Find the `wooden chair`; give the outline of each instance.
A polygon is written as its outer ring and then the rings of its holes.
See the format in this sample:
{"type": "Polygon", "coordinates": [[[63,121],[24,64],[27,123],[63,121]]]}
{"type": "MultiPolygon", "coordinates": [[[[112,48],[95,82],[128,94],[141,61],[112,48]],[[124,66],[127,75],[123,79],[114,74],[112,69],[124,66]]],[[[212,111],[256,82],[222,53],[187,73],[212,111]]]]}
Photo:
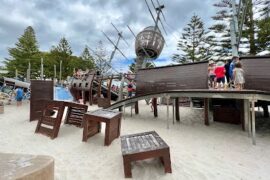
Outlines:
{"type": "Polygon", "coordinates": [[[44,110],[43,111],[42,116],[38,121],[37,127],[36,128],[35,133],[40,133],[48,136],[52,139],[56,138],[58,135],[59,130],[64,111],[64,102],[58,101],[49,101],[46,105],[44,110]]]}

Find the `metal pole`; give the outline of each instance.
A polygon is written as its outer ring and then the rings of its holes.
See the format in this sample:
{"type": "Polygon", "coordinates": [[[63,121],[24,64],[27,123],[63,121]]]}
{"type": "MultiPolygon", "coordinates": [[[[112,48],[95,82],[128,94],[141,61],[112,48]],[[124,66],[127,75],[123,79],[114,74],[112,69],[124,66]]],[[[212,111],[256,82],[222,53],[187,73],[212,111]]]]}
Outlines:
{"type": "Polygon", "coordinates": [[[121,36],[121,33],[118,33],[118,38],[115,46],[114,49],[111,54],[109,62],[111,62],[118,47],[121,36]]]}
{"type": "Polygon", "coordinates": [[[170,97],[168,96],[166,97],[167,101],[167,129],[169,129],[169,103],[170,97]]]}
{"type": "Polygon", "coordinates": [[[253,145],[256,145],[256,133],[255,118],[255,102],[253,99],[251,103],[252,105],[252,119],[251,117],[252,121],[252,141],[253,145]]]}
{"type": "Polygon", "coordinates": [[[44,72],[43,67],[43,58],[41,58],[41,71],[40,78],[42,81],[44,77],[43,70],[44,72]]]}
{"type": "Polygon", "coordinates": [[[172,108],[173,113],[172,111],[173,117],[173,125],[175,121],[175,101],[173,99],[173,110],[172,108]]]}

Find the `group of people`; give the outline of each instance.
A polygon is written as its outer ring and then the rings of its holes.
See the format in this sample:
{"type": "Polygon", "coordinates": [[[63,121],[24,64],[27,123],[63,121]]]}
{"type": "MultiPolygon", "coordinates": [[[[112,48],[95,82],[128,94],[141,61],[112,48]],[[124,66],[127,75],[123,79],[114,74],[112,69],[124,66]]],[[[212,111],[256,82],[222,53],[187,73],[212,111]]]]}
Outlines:
{"type": "Polygon", "coordinates": [[[229,87],[234,88],[238,90],[242,90],[245,82],[244,75],[244,71],[241,63],[239,57],[235,56],[231,59],[233,60],[228,60],[225,65],[222,61],[218,61],[216,64],[213,60],[209,61],[208,71],[209,83],[209,87],[215,89],[222,89],[222,88],[226,89],[229,87]]]}

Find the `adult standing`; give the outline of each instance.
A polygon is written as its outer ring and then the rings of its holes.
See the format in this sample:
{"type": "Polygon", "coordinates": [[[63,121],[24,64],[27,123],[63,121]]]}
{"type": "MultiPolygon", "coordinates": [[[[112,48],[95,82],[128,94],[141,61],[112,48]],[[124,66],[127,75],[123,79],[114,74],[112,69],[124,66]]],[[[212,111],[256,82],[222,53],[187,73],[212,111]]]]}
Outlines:
{"type": "Polygon", "coordinates": [[[232,61],[230,64],[229,71],[229,75],[231,80],[234,79],[233,75],[233,71],[235,67],[235,65],[238,61],[239,63],[239,57],[237,56],[233,56],[232,61]]]}
{"type": "Polygon", "coordinates": [[[231,80],[230,75],[229,71],[230,73],[230,65],[232,61],[232,59],[231,59],[227,60],[227,61],[224,67],[225,67],[226,73],[225,74],[227,82],[228,84],[231,80]]]}

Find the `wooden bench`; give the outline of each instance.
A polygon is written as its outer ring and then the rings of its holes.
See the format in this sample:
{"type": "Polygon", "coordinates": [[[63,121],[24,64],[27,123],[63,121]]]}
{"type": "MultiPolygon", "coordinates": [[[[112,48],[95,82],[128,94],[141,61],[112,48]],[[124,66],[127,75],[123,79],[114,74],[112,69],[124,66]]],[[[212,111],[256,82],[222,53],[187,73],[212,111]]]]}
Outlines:
{"type": "Polygon", "coordinates": [[[83,123],[83,137],[82,141],[86,142],[88,138],[100,132],[101,126],[101,122],[103,122],[106,124],[105,131],[105,140],[104,145],[109,146],[113,140],[119,137],[120,136],[121,122],[121,118],[122,114],[120,112],[116,112],[111,110],[100,109],[95,111],[86,113],[84,114],[83,123]]]}
{"type": "Polygon", "coordinates": [[[171,168],[170,153],[169,147],[154,130],[149,132],[146,132],[142,133],[134,134],[123,136],[121,136],[121,145],[123,160],[125,177],[127,178],[131,178],[132,177],[131,168],[131,162],[133,161],[142,160],[150,158],[160,158],[160,159],[164,166],[165,172],[166,173],[170,173],[172,172],[171,168]]]}

